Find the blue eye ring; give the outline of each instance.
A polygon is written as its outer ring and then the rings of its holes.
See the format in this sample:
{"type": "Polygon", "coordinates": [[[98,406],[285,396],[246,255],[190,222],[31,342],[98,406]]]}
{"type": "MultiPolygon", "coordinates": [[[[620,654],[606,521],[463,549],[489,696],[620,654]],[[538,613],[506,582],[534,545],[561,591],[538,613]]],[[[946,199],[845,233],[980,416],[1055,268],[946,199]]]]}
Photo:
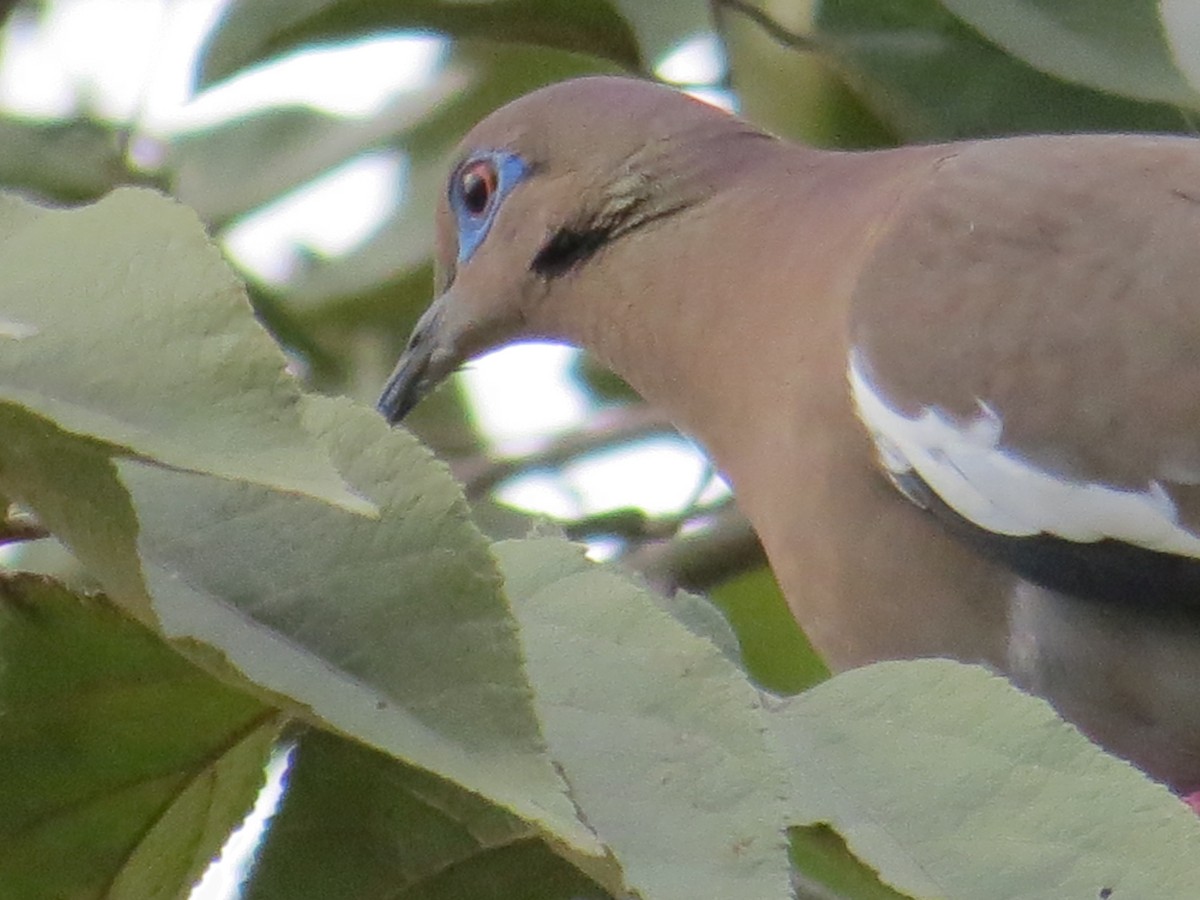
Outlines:
{"type": "Polygon", "coordinates": [[[530,167],[517,155],[508,151],[493,150],[473,154],[457,166],[449,182],[448,199],[458,225],[458,265],[467,262],[484,240],[504,198],[528,173],[530,167]]]}

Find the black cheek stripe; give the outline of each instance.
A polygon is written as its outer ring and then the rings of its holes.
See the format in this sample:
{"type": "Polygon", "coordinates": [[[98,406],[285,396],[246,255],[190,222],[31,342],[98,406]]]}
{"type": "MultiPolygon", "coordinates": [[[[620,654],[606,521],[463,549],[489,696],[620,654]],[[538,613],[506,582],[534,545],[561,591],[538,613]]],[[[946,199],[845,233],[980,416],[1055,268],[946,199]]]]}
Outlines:
{"type": "Polygon", "coordinates": [[[561,228],[543,245],[534,258],[529,269],[537,275],[544,278],[552,278],[560,276],[593,256],[611,238],[607,229],[592,228],[579,229],[561,228]]]}

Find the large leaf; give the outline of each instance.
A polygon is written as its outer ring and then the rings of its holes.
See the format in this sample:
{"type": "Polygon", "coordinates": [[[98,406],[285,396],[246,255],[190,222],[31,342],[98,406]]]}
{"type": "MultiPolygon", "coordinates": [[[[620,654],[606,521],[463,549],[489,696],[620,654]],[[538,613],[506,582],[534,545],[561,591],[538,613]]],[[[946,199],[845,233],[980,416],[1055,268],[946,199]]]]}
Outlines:
{"type": "Polygon", "coordinates": [[[0,403],[0,487],[5,494],[36,513],[41,522],[88,567],[90,575],[102,584],[113,600],[148,625],[155,621],[142,575],[136,544],[137,519],[111,459],[111,448],[97,441],[71,434],[16,404],[0,403]]]}
{"type": "Polygon", "coordinates": [[[380,3],[369,0],[240,0],[231,4],[203,50],[199,72],[202,85],[225,78],[244,67],[313,42],[343,40],[380,30],[435,30],[458,38],[485,37],[491,40],[530,44],[607,58],[636,71],[641,65],[641,54],[632,30],[608,0],[439,0],[413,0],[403,3],[380,3]]]}
{"type": "Polygon", "coordinates": [[[10,115],[0,117],[0,144],[5,150],[0,156],[0,184],[27,189],[61,202],[93,200],[129,177],[120,140],[114,128],[91,120],[79,119],[63,122],[41,122],[10,115]]]}
{"type": "Polygon", "coordinates": [[[172,651],[158,637],[98,599],[77,596],[40,577],[7,575],[0,577],[0,841],[0,883],[4,897],[38,900],[63,897],[144,900],[180,897],[213,856],[254,799],[280,721],[273,710],[213,679],[172,651]]]}
{"type": "Polygon", "coordinates": [[[1200,821],[1181,801],[1125,763],[1101,752],[1042,702],[1012,688],[1006,681],[981,669],[941,660],[884,663],[842,674],[785,703],[771,714],[772,726],[791,760],[795,825],[829,824],[845,837],[852,851],[879,871],[883,880],[914,896],[989,900],[1001,896],[1026,900],[1061,900],[1065,897],[1126,897],[1189,900],[1200,895],[1200,821]]]}
{"type": "MultiPolygon", "coordinates": [[[[133,310],[162,330],[160,306],[184,315],[171,332],[180,347],[194,346],[235,372],[243,362],[226,351],[245,350],[251,367],[236,383],[249,400],[222,393],[185,423],[199,428],[206,414],[219,432],[227,398],[239,420],[258,410],[267,436],[237,436],[233,447],[252,457],[256,442],[276,438],[286,461],[290,431],[271,425],[292,414],[300,450],[328,466],[337,497],[352,497],[328,456],[335,452],[347,478],[388,505],[382,523],[303,494],[159,466],[135,457],[116,460],[117,482],[109,445],[59,428],[54,419],[110,419],[84,403],[64,404],[49,390],[52,418],[35,417],[16,404],[6,405],[4,491],[31,507],[123,603],[218,666],[231,664],[294,711],[310,710],[321,720],[515,808],[567,842],[590,848],[595,842],[581,826],[543,754],[509,614],[483,537],[467,522],[465,504],[448,473],[404,434],[391,432],[375,414],[312,401],[303,406],[273,403],[272,390],[301,398],[279,367],[278,351],[255,355],[256,342],[271,347],[242,302],[210,297],[224,329],[215,328],[202,301],[185,299],[182,310],[144,298],[133,310]]],[[[8,343],[24,352],[24,367],[5,355],[0,365],[15,380],[44,378],[153,423],[169,381],[160,340],[134,341],[106,322],[95,325],[104,349],[109,338],[125,353],[118,361],[98,353],[106,379],[66,378],[32,350],[90,346],[70,322],[51,332],[43,309],[13,301],[8,319],[14,332],[37,331],[8,343]],[[147,397],[145,409],[123,396],[122,372],[133,394],[147,397]]],[[[84,213],[50,213],[14,203],[9,230],[21,235],[44,219],[84,213]]],[[[127,192],[125,212],[140,213],[142,203],[180,209],[145,192],[127,192]]],[[[117,253],[105,271],[140,269],[117,253]]],[[[224,373],[209,366],[199,373],[219,383],[224,373]]],[[[277,446],[267,444],[262,459],[280,458],[277,446]]],[[[184,279],[190,273],[186,257],[177,263],[184,279]]],[[[202,379],[197,394],[214,396],[202,379]]],[[[163,428],[168,451],[176,437],[163,428]]]]}
{"type": "Polygon", "coordinates": [[[741,672],[712,643],[692,633],[628,581],[611,571],[588,564],[580,548],[555,539],[497,543],[496,550],[521,627],[537,706],[553,756],[564,773],[583,816],[615,854],[630,887],[647,900],[753,897],[759,900],[790,897],[786,854],[782,839],[781,772],[761,730],[760,697],[741,672]]]}
{"type": "Polygon", "coordinates": [[[1065,80],[1136,99],[1168,103],[1195,109],[1200,107],[1200,95],[1177,67],[1160,16],[1160,2],[1151,0],[941,0],[947,8],[1012,55],[1038,69],[1065,80]]]}
{"type": "Polygon", "coordinates": [[[64,428],[166,464],[309,494],[366,513],[373,507],[349,491],[300,424],[298,384],[286,373],[284,356],[253,319],[243,290],[190,210],[149,190],[120,189],[94,205],[70,210],[40,208],[11,197],[0,197],[0,337],[0,399],[24,406],[64,428]]]}
{"type": "Polygon", "coordinates": [[[540,844],[536,829],[476,796],[378,752],[328,733],[310,732],[299,740],[287,778],[288,790],[281,809],[274,817],[264,844],[257,851],[253,874],[245,895],[248,900],[318,896],[324,900],[363,900],[436,896],[453,882],[458,897],[489,897],[497,884],[514,879],[545,900],[598,896],[598,888],[564,861],[543,849],[540,856],[530,851],[540,844]]]}
{"type": "MultiPolygon", "coordinates": [[[[1186,116],[1168,104],[1140,102],[1071,83],[1046,74],[992,44],[934,0],[825,0],[817,5],[804,0],[749,3],[766,20],[757,24],[776,44],[799,56],[815,55],[821,65],[840,75],[885,128],[902,141],[924,141],[1019,133],[1102,130],[1190,131],[1186,116]]],[[[823,105],[847,103],[834,85],[809,85],[791,68],[771,65],[761,52],[760,43],[739,38],[731,44],[731,66],[737,86],[756,95],[771,91],[785,98],[797,93],[795,104],[754,102],[750,112],[765,113],[764,124],[788,134],[846,146],[877,142],[883,135],[863,124],[854,109],[825,109],[823,105]],[[816,115],[820,121],[814,126],[804,120],[816,115]]],[[[746,3],[725,1],[722,21],[727,30],[743,16],[746,3]]]]}
{"type": "Polygon", "coordinates": [[[566,843],[595,850],[593,837],[579,823],[547,758],[533,710],[514,627],[486,541],[468,519],[464,499],[446,469],[405,432],[392,430],[371,410],[335,400],[307,398],[305,422],[352,486],[380,506],[378,521],[309,498],[125,459],[116,463],[140,522],[137,544],[157,619],[167,636],[186,645],[216,649],[226,664],[297,712],[462,785],[534,821],[566,843]]]}
{"type": "Polygon", "coordinates": [[[1043,73],[1008,54],[948,13],[936,0],[897,0],[883,5],[870,0],[828,0],[817,7],[813,22],[833,61],[874,112],[904,139],[940,139],[1027,132],[1101,130],[1179,131],[1188,129],[1186,118],[1171,106],[1140,103],[1066,82],[1043,73]]]}

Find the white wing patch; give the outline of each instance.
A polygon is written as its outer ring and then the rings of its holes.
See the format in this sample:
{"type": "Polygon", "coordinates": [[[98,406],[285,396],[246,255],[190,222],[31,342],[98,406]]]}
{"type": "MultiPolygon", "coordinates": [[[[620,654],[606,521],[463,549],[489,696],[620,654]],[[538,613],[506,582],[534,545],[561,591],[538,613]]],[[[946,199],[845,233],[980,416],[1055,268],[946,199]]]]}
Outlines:
{"type": "Polygon", "coordinates": [[[1179,525],[1177,509],[1159,482],[1152,480],[1144,491],[1124,490],[1097,483],[1073,481],[1045,472],[1000,446],[1003,423],[997,412],[981,401],[976,417],[964,425],[953,421],[935,408],[924,408],[918,417],[909,417],[891,408],[863,373],[853,352],[848,375],[856,411],[873,438],[883,467],[895,476],[915,472],[947,505],[969,521],[998,535],[1025,536],[1045,533],[1081,543],[1108,538],[1163,552],[1200,558],[1200,537],[1179,525]]]}

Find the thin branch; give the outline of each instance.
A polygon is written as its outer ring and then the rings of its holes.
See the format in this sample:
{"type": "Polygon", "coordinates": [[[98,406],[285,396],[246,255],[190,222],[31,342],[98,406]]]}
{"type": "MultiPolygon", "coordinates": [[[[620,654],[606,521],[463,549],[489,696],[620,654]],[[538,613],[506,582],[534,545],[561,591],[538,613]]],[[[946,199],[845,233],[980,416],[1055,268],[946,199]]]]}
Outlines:
{"type": "MultiPolygon", "coordinates": [[[[755,534],[729,497],[703,506],[696,503],[703,486],[680,515],[653,517],[636,508],[622,509],[557,523],[572,540],[608,535],[626,544],[620,561],[643,574],[650,584],[669,595],[679,588],[702,591],[743,572],[762,566],[766,558],[755,534]],[[683,536],[682,528],[696,526],[683,536]]],[[[476,455],[450,463],[469,500],[478,500],[506,480],[531,471],[559,468],[589,453],[676,430],[660,410],[643,404],[630,404],[602,413],[582,429],[565,434],[526,454],[494,458],[476,455]]]]}
{"type": "Polygon", "coordinates": [[[713,503],[705,504],[689,503],[680,514],[665,516],[652,516],[638,508],[622,508],[559,523],[569,538],[575,540],[602,535],[614,537],[632,545],[639,545],[673,539],[686,525],[703,523],[715,517],[732,503],[732,497],[725,496],[713,503]]]}
{"type": "Polygon", "coordinates": [[[577,458],[594,451],[658,434],[675,432],[674,428],[662,412],[642,404],[631,404],[602,413],[584,428],[564,435],[524,455],[495,458],[474,456],[451,463],[451,469],[464,487],[468,500],[476,500],[492,491],[498,484],[515,476],[535,470],[558,468],[577,458]]]}

